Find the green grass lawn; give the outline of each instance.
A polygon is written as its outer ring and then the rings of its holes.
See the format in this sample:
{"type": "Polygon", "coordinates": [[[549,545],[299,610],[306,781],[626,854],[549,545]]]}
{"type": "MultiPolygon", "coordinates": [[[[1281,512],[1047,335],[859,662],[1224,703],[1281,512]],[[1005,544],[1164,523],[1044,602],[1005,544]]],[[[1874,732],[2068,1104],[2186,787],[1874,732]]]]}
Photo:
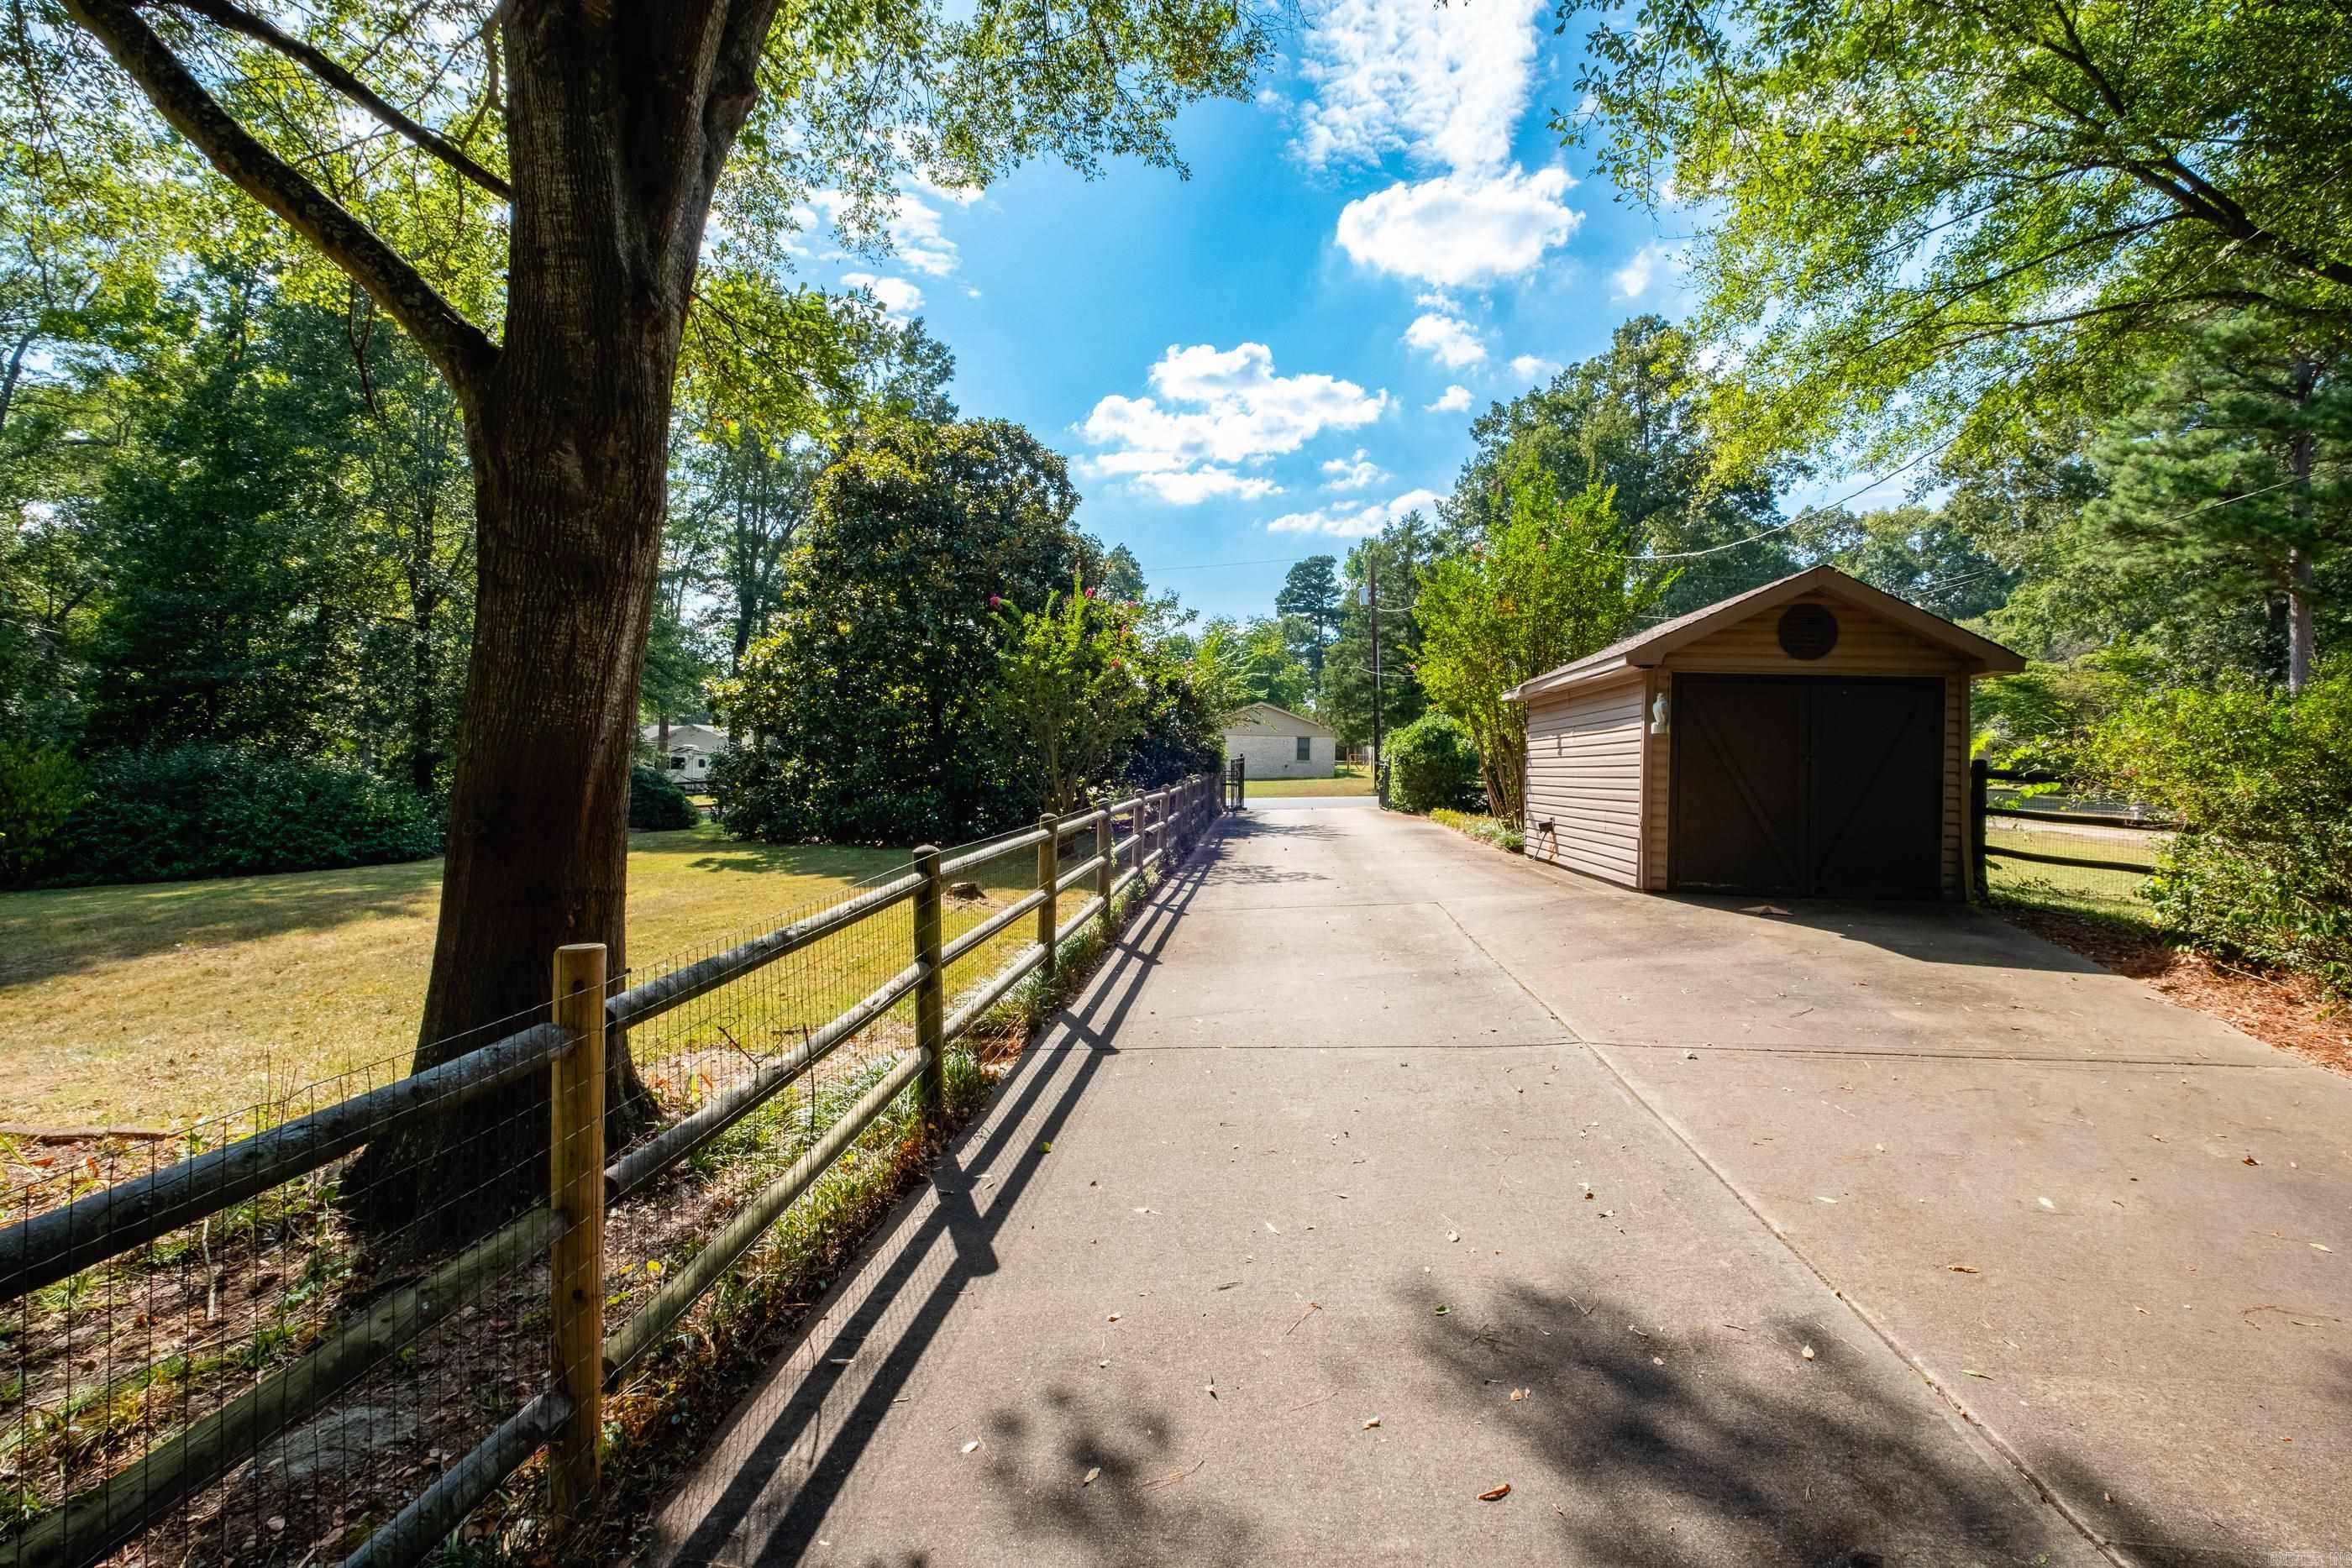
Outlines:
{"type": "MultiPolygon", "coordinates": [[[[2053,865],[1993,857],[1988,862],[1988,880],[1993,901],[2102,918],[2146,927],[2154,925],[2154,910],[2139,894],[2145,873],[2053,865]]],[[[2037,852],[2152,865],[2160,840],[2153,833],[2094,837],[2056,831],[2027,830],[2010,822],[1988,823],[1987,844],[1993,849],[2007,847],[2037,852]]]]}
{"type": "Polygon", "coordinates": [[[1351,764],[1339,764],[1336,777],[1324,779],[1244,779],[1245,800],[1293,796],[1369,796],[1375,790],[1371,768],[1351,764]]]}
{"type": "MultiPolygon", "coordinates": [[[[0,894],[0,1119],[45,1125],[171,1125],[270,1099],[289,1088],[373,1063],[393,1062],[395,1076],[413,1047],[432,949],[442,866],[436,862],[259,877],[0,894]]],[[[627,956],[638,974],[737,942],[833,902],[852,883],[904,863],[899,852],[741,843],[709,827],[631,835],[627,956]]],[[[814,950],[792,982],[815,1008],[855,999],[908,961],[905,905],[814,950]]],[[[977,978],[1023,936],[1022,923],[955,967],[949,988],[977,978]]],[[[1034,885],[1034,850],[992,865],[986,889],[1034,885]]],[[[945,924],[950,936],[986,916],[991,905],[949,904],[945,924]]]]}

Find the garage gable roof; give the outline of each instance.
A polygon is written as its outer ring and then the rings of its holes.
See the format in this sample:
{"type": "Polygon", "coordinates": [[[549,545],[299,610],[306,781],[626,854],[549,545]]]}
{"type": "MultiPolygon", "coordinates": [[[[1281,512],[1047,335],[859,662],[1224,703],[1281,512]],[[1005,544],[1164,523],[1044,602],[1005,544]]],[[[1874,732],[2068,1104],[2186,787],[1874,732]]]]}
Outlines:
{"type": "Polygon", "coordinates": [[[1262,701],[1248,705],[1226,716],[1222,723],[1225,733],[1248,733],[1295,736],[1332,737],[1335,733],[1330,727],[1311,717],[1298,714],[1270,702],[1262,701]]]}
{"type": "Polygon", "coordinates": [[[1667,621],[1526,682],[1504,695],[1505,700],[1523,702],[1537,695],[1659,664],[1668,653],[1728,625],[1809,593],[1823,592],[1880,615],[1926,642],[1950,651],[1979,670],[2007,673],[2023,669],[2024,658],[2003,645],[1975,633],[1828,565],[1819,565],[1667,621]]]}

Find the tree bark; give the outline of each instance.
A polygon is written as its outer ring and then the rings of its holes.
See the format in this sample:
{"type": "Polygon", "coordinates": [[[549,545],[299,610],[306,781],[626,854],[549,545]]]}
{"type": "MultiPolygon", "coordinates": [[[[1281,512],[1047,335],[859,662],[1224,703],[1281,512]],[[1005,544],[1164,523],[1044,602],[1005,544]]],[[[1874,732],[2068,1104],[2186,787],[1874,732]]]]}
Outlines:
{"type": "Polygon", "coordinates": [[[2311,554],[2298,547],[2289,550],[2287,615],[2288,651],[2287,685],[2290,694],[2302,694],[2312,678],[2315,657],[2314,617],[2312,601],[2315,575],[2311,554]]]}
{"type": "MultiPolygon", "coordinates": [[[[750,101],[765,6],[513,8],[506,26],[512,205],[506,342],[465,409],[478,526],[475,628],[456,753],[440,918],[415,1067],[420,1071],[547,1015],[552,950],[570,942],[604,943],[609,975],[625,977],[627,800],[641,679],[660,561],[673,391],[679,347],[712,184],[750,101]]],[[[438,1234],[474,1229],[546,1190],[547,1085],[541,1081],[482,1098],[415,1133],[371,1146],[349,1187],[363,1221],[438,1234]]],[[[632,1136],[651,1110],[626,1049],[617,1040],[608,1051],[608,1144],[632,1136]]]]}
{"type": "MultiPolygon", "coordinates": [[[[2314,582],[2313,561],[2305,541],[2312,538],[2312,483],[2316,442],[2308,425],[2299,425],[2289,444],[2288,461],[2293,483],[2291,508],[2300,538],[2289,548],[2287,564],[2287,686],[2290,694],[2301,694],[2311,679],[2315,659],[2312,596],[2314,582]]],[[[2292,394],[2299,419],[2306,414],[2316,385],[2317,367],[2314,361],[2299,355],[2292,370],[2292,394]]]]}

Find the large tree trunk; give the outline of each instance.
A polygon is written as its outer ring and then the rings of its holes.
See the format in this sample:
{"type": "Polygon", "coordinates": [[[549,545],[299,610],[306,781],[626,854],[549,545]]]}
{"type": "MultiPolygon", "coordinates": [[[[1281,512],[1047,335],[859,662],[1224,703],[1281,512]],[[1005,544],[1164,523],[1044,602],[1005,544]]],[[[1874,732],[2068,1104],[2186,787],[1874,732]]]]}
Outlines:
{"type": "Polygon", "coordinates": [[[2299,548],[2289,550],[2287,612],[2287,685],[2290,694],[2303,693],[2312,678],[2315,658],[2315,633],[2312,598],[2315,588],[2315,574],[2310,553],[2299,548]]]}
{"type": "MultiPolygon", "coordinates": [[[[2301,694],[2311,679],[2315,659],[2312,596],[2315,578],[2307,541],[2312,536],[2312,486],[2316,441],[2309,427],[2300,427],[2289,444],[2289,467],[2294,483],[2291,508],[2299,537],[2288,550],[2287,580],[2287,684],[2290,694],[2301,694]]],[[[2306,412],[2315,387],[2318,369],[2315,361],[2299,355],[2292,370],[2293,397],[2299,415],[2306,412]]]]}
{"type": "MultiPolygon", "coordinates": [[[[633,29],[627,7],[611,26],[557,8],[531,9],[508,24],[509,146],[515,174],[506,345],[466,414],[477,501],[478,590],[463,716],[457,737],[440,921],[415,1067],[420,1071],[548,1014],[552,949],[568,942],[604,943],[609,975],[625,975],[626,811],[637,706],[666,515],[667,439],[678,350],[711,183],[723,155],[706,141],[740,120],[709,109],[705,93],[750,100],[749,57],[711,83],[713,41],[679,40],[673,13],[653,6],[633,29]],[[665,56],[703,51],[699,68],[665,56]]],[[[471,1229],[546,1191],[547,1084],[541,1080],[476,1102],[422,1131],[371,1147],[353,1185],[362,1218],[440,1232],[471,1229]]],[[[650,1112],[625,1044],[609,1049],[608,1140],[628,1136],[650,1112]]]]}

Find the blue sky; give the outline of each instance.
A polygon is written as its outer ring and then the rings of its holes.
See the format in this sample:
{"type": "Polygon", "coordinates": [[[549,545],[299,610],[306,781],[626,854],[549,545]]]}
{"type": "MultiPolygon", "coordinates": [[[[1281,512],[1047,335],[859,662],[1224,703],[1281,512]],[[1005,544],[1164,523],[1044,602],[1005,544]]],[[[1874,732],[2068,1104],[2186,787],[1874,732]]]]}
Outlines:
{"type": "Polygon", "coordinates": [[[1087,530],[1135,549],[1152,581],[1209,613],[1266,613],[1290,559],[1346,547],[1390,516],[1451,486],[1475,413],[1603,347],[1617,322],[1645,308],[1681,313],[1669,237],[1649,215],[1621,204],[1543,129],[1551,109],[1572,105],[1577,39],[1551,36],[1549,8],[1523,0],[1313,0],[1255,103],[1202,105],[1176,127],[1192,178],[1122,162],[1091,183],[1049,164],[1027,168],[979,196],[911,188],[900,201],[890,255],[816,260],[814,281],[867,285],[894,310],[921,314],[959,359],[955,395],[965,413],[1018,420],[1071,459],[1087,530]]]}

